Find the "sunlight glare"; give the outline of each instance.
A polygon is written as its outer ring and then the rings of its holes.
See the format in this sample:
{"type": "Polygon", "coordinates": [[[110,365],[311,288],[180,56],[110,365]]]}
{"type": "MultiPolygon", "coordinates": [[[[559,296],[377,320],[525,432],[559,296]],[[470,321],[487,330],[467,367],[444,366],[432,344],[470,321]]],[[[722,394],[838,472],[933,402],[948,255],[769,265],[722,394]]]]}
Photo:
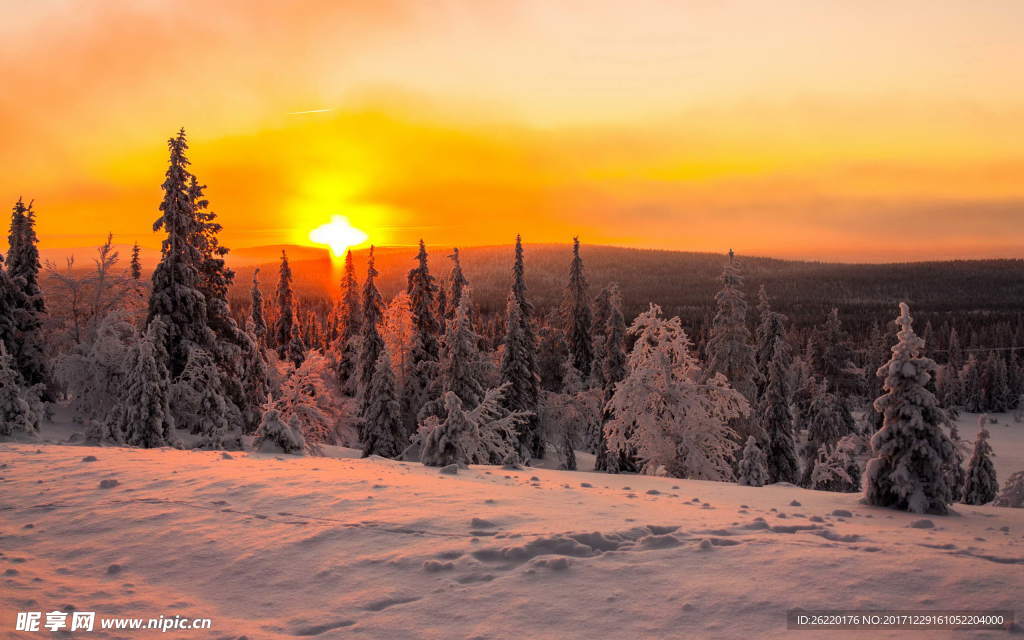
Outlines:
{"type": "Polygon", "coordinates": [[[329,223],[320,226],[310,231],[309,236],[310,240],[315,243],[329,246],[334,257],[341,257],[348,248],[365,242],[368,238],[367,234],[361,230],[352,227],[347,218],[339,215],[333,215],[329,223]]]}

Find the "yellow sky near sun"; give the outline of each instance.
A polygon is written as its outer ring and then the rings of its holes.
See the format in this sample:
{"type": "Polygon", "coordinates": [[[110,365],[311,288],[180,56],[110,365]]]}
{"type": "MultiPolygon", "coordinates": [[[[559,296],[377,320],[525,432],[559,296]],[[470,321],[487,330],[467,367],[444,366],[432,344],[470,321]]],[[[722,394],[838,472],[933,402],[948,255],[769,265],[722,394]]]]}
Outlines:
{"type": "Polygon", "coordinates": [[[530,242],[564,241],[578,232],[587,242],[716,252],[735,245],[742,253],[852,260],[1024,255],[1024,90],[1017,66],[1024,57],[1024,5],[1014,2],[866,2],[640,1],[496,2],[311,0],[260,6],[238,0],[214,3],[45,1],[0,6],[0,62],[7,90],[0,95],[0,199],[36,198],[43,246],[90,246],[109,229],[123,241],[157,245],[151,230],[166,160],[164,141],[181,125],[189,130],[193,165],[223,223],[228,247],[308,241],[309,230],[342,214],[379,244],[496,244],[521,231],[530,242]]]}

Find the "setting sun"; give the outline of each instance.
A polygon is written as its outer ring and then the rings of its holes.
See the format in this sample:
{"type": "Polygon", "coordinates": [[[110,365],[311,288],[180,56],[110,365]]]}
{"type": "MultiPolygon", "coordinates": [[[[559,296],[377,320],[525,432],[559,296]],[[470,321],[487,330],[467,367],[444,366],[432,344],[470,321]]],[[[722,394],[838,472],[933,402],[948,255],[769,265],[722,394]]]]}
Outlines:
{"type": "Polygon", "coordinates": [[[320,226],[310,231],[309,237],[312,242],[329,246],[334,256],[339,257],[343,255],[348,248],[363,243],[368,239],[368,235],[364,232],[351,226],[347,218],[339,215],[334,215],[329,223],[320,226]]]}

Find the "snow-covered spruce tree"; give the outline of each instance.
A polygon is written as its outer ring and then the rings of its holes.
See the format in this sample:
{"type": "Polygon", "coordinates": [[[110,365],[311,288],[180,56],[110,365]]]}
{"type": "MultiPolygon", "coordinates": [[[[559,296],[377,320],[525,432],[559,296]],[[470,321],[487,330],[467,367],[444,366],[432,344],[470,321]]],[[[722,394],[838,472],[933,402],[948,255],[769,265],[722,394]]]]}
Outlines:
{"type": "Polygon", "coordinates": [[[206,348],[216,339],[208,324],[205,295],[199,290],[201,253],[196,239],[199,232],[199,224],[195,215],[194,194],[190,188],[191,177],[185,152],[188,148],[184,128],[176,136],[168,141],[170,156],[163,188],[164,194],[160,207],[161,215],[154,224],[154,231],[163,229],[167,235],[162,244],[161,259],[153,273],[147,320],[147,326],[158,318],[165,326],[162,331],[165,341],[163,348],[169,358],[164,364],[173,378],[178,376],[187,364],[189,351],[195,346],[206,348]]]}
{"type": "Polygon", "coordinates": [[[241,354],[241,367],[240,388],[242,392],[242,401],[238,407],[241,413],[243,434],[254,434],[262,418],[262,405],[273,386],[267,352],[254,333],[249,328],[253,324],[249,322],[247,326],[246,334],[248,338],[248,345],[241,354]]]}
{"type": "Polygon", "coordinates": [[[258,426],[254,446],[258,450],[263,450],[269,445],[278,447],[284,454],[303,454],[306,449],[306,444],[299,427],[297,419],[293,417],[294,425],[286,421],[281,411],[273,400],[268,399],[261,416],[261,420],[258,426]]]}
{"type": "Polygon", "coordinates": [[[190,353],[189,360],[181,375],[174,382],[171,388],[171,402],[174,407],[176,427],[201,436],[199,447],[213,449],[238,448],[240,444],[237,429],[233,441],[230,435],[234,425],[239,425],[241,418],[236,407],[227,400],[221,381],[221,375],[211,355],[203,349],[196,347],[190,353]]]}
{"type": "Polygon", "coordinates": [[[866,458],[867,444],[862,435],[850,434],[840,439],[834,446],[823,445],[819,448],[810,477],[809,487],[816,490],[853,493],[861,490],[862,459],[866,458]]]}
{"type": "Polygon", "coordinates": [[[446,466],[452,464],[482,464],[497,460],[507,460],[517,455],[516,427],[528,417],[523,412],[508,412],[502,406],[501,397],[509,386],[488,389],[479,405],[469,411],[453,392],[445,392],[442,396],[445,416],[444,421],[433,415],[419,425],[418,434],[421,445],[420,461],[427,466],[446,466]]]}
{"type": "MultiPolygon", "coordinates": [[[[766,291],[762,284],[758,294],[759,302],[758,307],[760,319],[755,334],[755,361],[757,365],[758,375],[759,392],[763,392],[768,383],[769,371],[772,359],[775,355],[777,349],[782,348],[780,355],[784,369],[788,371],[792,364],[792,356],[788,345],[785,341],[787,317],[783,314],[772,311],[766,291]]],[[[787,399],[790,392],[787,388],[787,399]]]]}
{"type": "Polygon", "coordinates": [[[141,252],[141,248],[137,242],[135,242],[132,247],[129,271],[131,278],[138,281],[142,279],[142,269],[140,256],[141,252]]]}
{"type": "Polygon", "coordinates": [[[357,372],[359,353],[359,343],[362,324],[362,311],[359,288],[356,276],[351,248],[346,252],[343,275],[341,282],[341,291],[338,315],[339,330],[335,351],[337,380],[343,392],[351,396],[356,395],[359,386],[357,372]]]}
{"type": "Polygon", "coordinates": [[[468,287],[469,283],[462,269],[459,250],[456,246],[448,257],[452,262],[452,268],[449,275],[447,283],[447,288],[446,303],[443,317],[444,321],[452,320],[459,306],[464,290],[468,287]]]}
{"type": "Polygon", "coordinates": [[[539,317],[535,323],[537,348],[536,364],[540,387],[541,391],[561,392],[563,385],[563,376],[567,358],[571,358],[560,313],[553,311],[548,318],[539,317]]]}
{"type": "Polygon", "coordinates": [[[377,361],[385,348],[384,342],[379,332],[379,328],[383,317],[383,299],[376,285],[375,277],[379,274],[375,268],[374,247],[371,245],[368,258],[367,275],[364,285],[362,302],[363,316],[361,324],[360,349],[358,375],[358,396],[363,399],[359,415],[363,415],[365,407],[365,391],[369,388],[377,361]]]}
{"type": "Polygon", "coordinates": [[[417,266],[408,273],[407,292],[409,296],[414,330],[409,366],[409,375],[402,389],[401,405],[407,433],[415,431],[419,413],[423,406],[439,395],[440,390],[436,382],[440,349],[439,340],[441,328],[435,313],[438,288],[428,266],[428,256],[422,238],[419,242],[419,251],[416,256],[417,266]]]}
{"type": "Polygon", "coordinates": [[[112,411],[108,424],[108,431],[115,440],[123,440],[127,445],[148,448],[176,445],[171,407],[171,385],[169,373],[163,363],[161,348],[167,328],[160,317],[154,317],[150,323],[146,333],[136,344],[132,354],[126,385],[116,408],[112,411]]]}
{"type": "Polygon", "coordinates": [[[992,350],[986,362],[988,397],[988,411],[1000,413],[1011,410],[1017,395],[1012,393],[1009,384],[1008,373],[1006,361],[992,350]]]}
{"type": "Polygon", "coordinates": [[[277,314],[274,330],[274,340],[278,356],[281,360],[292,362],[296,368],[300,367],[304,359],[305,349],[300,334],[296,331],[293,306],[292,275],[285,250],[282,250],[278,284],[276,296],[277,314]]]}
{"type": "Polygon", "coordinates": [[[978,505],[986,504],[995,499],[999,489],[995,470],[992,460],[994,454],[989,443],[990,432],[983,426],[984,416],[981,417],[982,423],[975,442],[973,453],[969,462],[963,492],[962,500],[965,504],[978,505]]]}
{"type": "Polygon", "coordinates": [[[4,344],[0,341],[0,436],[8,436],[16,434],[33,434],[38,432],[45,413],[39,392],[39,386],[28,387],[14,365],[14,358],[7,353],[4,344]]]}
{"type": "Polygon", "coordinates": [[[9,275],[5,267],[4,255],[0,253],[0,341],[9,355],[17,340],[17,325],[15,310],[21,302],[22,295],[20,289],[9,275]]]}
{"type": "Polygon", "coordinates": [[[395,381],[387,350],[383,350],[379,357],[371,383],[366,393],[363,418],[366,424],[362,427],[363,441],[363,457],[374,455],[390,458],[399,458],[406,444],[405,433],[395,381]]]}
{"type": "MultiPolygon", "coordinates": [[[[733,388],[741,393],[751,404],[757,401],[757,368],[750,333],[746,323],[748,305],[742,290],[743,280],[739,263],[730,248],[729,257],[721,277],[722,287],[715,297],[717,308],[705,347],[709,372],[722,374],[733,388]]],[[[729,426],[738,434],[740,444],[749,435],[757,435],[757,426],[754,420],[738,419],[729,426]]]]}
{"type": "Polygon", "coordinates": [[[504,340],[504,350],[501,365],[501,381],[507,388],[503,395],[504,406],[510,412],[522,412],[529,415],[518,427],[519,455],[524,461],[543,458],[545,447],[537,415],[540,392],[536,358],[536,340],[531,321],[532,306],[527,300],[521,237],[517,235],[516,239],[512,286],[506,309],[506,330],[504,340]]]}
{"type": "Polygon", "coordinates": [[[837,309],[833,308],[827,317],[825,323],[811,334],[808,344],[808,353],[812,370],[825,379],[828,388],[835,390],[844,395],[856,391],[858,386],[857,376],[853,374],[852,353],[849,336],[842,326],[837,309]]]}
{"type": "Polygon", "coordinates": [[[782,338],[777,338],[775,351],[767,369],[767,383],[758,403],[758,422],[765,445],[765,453],[768,476],[768,483],[784,482],[797,483],[799,474],[799,467],[796,452],[793,418],[787,398],[786,383],[788,371],[785,365],[785,344],[782,338]]]}
{"type": "Polygon", "coordinates": [[[733,388],[741,393],[751,402],[755,396],[754,378],[756,370],[750,332],[746,325],[747,303],[742,290],[743,280],[739,262],[735,258],[732,249],[721,277],[723,287],[715,296],[717,310],[712,322],[707,347],[709,371],[723,374],[733,388]]]}
{"type": "Polygon", "coordinates": [[[254,272],[250,291],[251,305],[250,315],[251,331],[258,345],[262,347],[267,344],[268,328],[264,313],[263,302],[263,297],[259,282],[259,274],[260,270],[258,267],[254,272]]]}
{"type": "Polygon", "coordinates": [[[995,506],[1017,508],[1024,508],[1024,471],[1017,471],[1009,476],[994,503],[995,506]]]}
{"type": "Polygon", "coordinates": [[[939,367],[936,378],[936,387],[937,395],[944,409],[951,414],[951,419],[955,417],[954,413],[961,402],[963,394],[963,388],[959,370],[950,364],[947,364],[939,367]]]}
{"type": "Polygon", "coordinates": [[[765,455],[758,445],[757,440],[754,436],[749,436],[738,465],[737,476],[737,484],[748,486],[760,487],[770,482],[765,455]]]}
{"type": "Polygon", "coordinates": [[[35,231],[35,213],[31,202],[26,206],[20,198],[13,208],[8,239],[9,245],[6,269],[11,282],[19,293],[10,301],[15,304],[12,311],[17,339],[6,345],[25,383],[31,386],[40,385],[45,400],[53,400],[50,390],[51,378],[48,363],[44,353],[43,322],[46,311],[43,296],[38,284],[40,267],[38,248],[38,238],[35,231]]]}
{"type": "Polygon", "coordinates": [[[127,312],[119,310],[107,314],[98,324],[91,341],[79,344],[58,359],[55,369],[56,377],[71,399],[69,404],[74,422],[86,425],[92,421],[105,422],[111,409],[116,406],[127,384],[132,353],[140,339],[131,318],[127,312]]]}
{"type": "Polygon", "coordinates": [[[972,413],[979,413],[985,410],[987,393],[984,387],[982,376],[982,366],[972,352],[964,366],[962,378],[963,382],[963,403],[966,410],[972,413]]]}
{"type": "Polygon", "coordinates": [[[593,386],[601,388],[605,386],[602,370],[606,347],[605,340],[605,334],[610,313],[610,294],[610,285],[601,290],[594,299],[592,307],[593,311],[592,344],[593,362],[589,373],[590,382],[593,386]]]}
{"type": "Polygon", "coordinates": [[[607,317],[604,323],[601,344],[602,348],[599,362],[595,360],[595,370],[599,365],[601,372],[600,376],[602,383],[602,408],[601,422],[594,441],[595,470],[615,473],[622,472],[634,472],[639,470],[639,462],[636,458],[635,451],[631,449],[612,451],[607,446],[604,427],[612,417],[611,412],[606,408],[616,386],[627,374],[627,360],[626,347],[627,329],[622,310],[622,297],[617,285],[613,283],[606,289],[608,302],[607,317]]]}
{"type": "Polygon", "coordinates": [[[476,407],[481,403],[485,394],[484,386],[488,378],[487,365],[484,354],[479,350],[480,336],[474,331],[470,317],[471,301],[471,294],[468,287],[461,291],[457,307],[448,325],[442,344],[440,379],[443,392],[452,392],[461,400],[464,406],[476,407]]]}
{"type": "Polygon", "coordinates": [[[871,439],[872,457],[867,463],[864,476],[866,502],[873,505],[896,508],[919,513],[946,514],[952,495],[945,471],[953,458],[953,444],[942,429],[946,419],[934,396],[926,387],[935,368],[934,361],[920,356],[924,343],[913,331],[909,305],[900,302],[900,314],[896,322],[899,327],[897,344],[893,347],[891,360],[877,371],[877,375],[884,378],[885,394],[875,400],[875,407],[883,416],[883,426],[871,439]]]}
{"type": "Polygon", "coordinates": [[[822,382],[812,398],[806,420],[802,426],[806,429],[806,437],[801,450],[801,456],[803,460],[803,471],[800,484],[805,487],[812,487],[812,476],[817,459],[819,450],[832,451],[839,440],[850,432],[840,401],[835,395],[827,391],[822,382]]]}
{"type": "Polygon", "coordinates": [[[593,359],[592,328],[592,315],[588,295],[588,291],[583,262],[580,253],[579,237],[573,237],[573,257],[570,264],[569,281],[567,288],[568,320],[566,330],[566,340],[573,365],[578,371],[587,373],[591,371],[593,359]]]}
{"type": "Polygon", "coordinates": [[[953,446],[953,455],[946,468],[947,483],[951,491],[951,502],[961,502],[963,495],[963,491],[966,480],[966,470],[964,464],[969,449],[967,443],[961,438],[955,421],[949,419],[948,423],[950,440],[953,446]]]}
{"type": "Polygon", "coordinates": [[[679,318],[662,319],[659,306],[652,304],[648,310],[637,317],[628,331],[638,337],[628,359],[628,374],[616,387],[608,406],[614,416],[604,427],[609,448],[618,452],[631,445],[643,463],[643,472],[653,474],[662,468],[667,475],[675,477],[717,480],[731,480],[735,433],[728,426],[728,421],[749,413],[749,404],[743,395],[730,387],[722,374],[706,375],[691,352],[691,343],[682,328],[679,318]]]}

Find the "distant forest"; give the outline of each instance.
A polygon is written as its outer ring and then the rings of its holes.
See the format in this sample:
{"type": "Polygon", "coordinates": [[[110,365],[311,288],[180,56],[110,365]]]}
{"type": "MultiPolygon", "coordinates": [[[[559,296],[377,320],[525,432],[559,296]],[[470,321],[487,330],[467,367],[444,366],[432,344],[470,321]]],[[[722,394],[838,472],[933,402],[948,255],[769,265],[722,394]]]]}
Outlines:
{"type": "MultiPolygon", "coordinates": [[[[950,329],[956,327],[964,347],[976,349],[1024,347],[1024,260],[967,260],[882,264],[847,264],[782,260],[738,255],[745,277],[744,288],[751,303],[750,326],[757,322],[753,307],[759,287],[764,286],[776,310],[788,315],[792,330],[803,337],[835,308],[855,345],[868,341],[873,327],[887,325],[899,301],[909,302],[932,355],[941,361],[950,329]]],[[[624,315],[630,320],[645,309],[650,301],[659,304],[667,316],[678,315],[697,344],[703,342],[715,310],[714,295],[721,286],[720,277],[728,258],[725,252],[719,254],[582,245],[591,292],[595,295],[613,281],[622,291],[624,315]]],[[[330,307],[337,296],[337,283],[331,282],[331,265],[326,252],[297,246],[242,250],[247,254],[266,253],[268,260],[260,269],[268,288],[275,280],[281,248],[289,253],[300,310],[319,311],[330,307]]],[[[503,315],[511,276],[507,265],[513,260],[513,246],[460,248],[461,262],[482,317],[503,315]]],[[[561,309],[572,253],[571,244],[524,244],[526,259],[526,284],[538,316],[551,316],[561,309]]],[[[375,249],[380,289],[386,300],[405,289],[408,271],[414,266],[416,247],[383,247],[375,249]]],[[[255,266],[238,267],[231,304],[240,319],[248,313],[249,287],[255,266]]],[[[444,282],[451,271],[450,248],[428,245],[431,270],[444,282]]],[[[353,251],[357,272],[364,272],[367,250],[353,251]]]]}

